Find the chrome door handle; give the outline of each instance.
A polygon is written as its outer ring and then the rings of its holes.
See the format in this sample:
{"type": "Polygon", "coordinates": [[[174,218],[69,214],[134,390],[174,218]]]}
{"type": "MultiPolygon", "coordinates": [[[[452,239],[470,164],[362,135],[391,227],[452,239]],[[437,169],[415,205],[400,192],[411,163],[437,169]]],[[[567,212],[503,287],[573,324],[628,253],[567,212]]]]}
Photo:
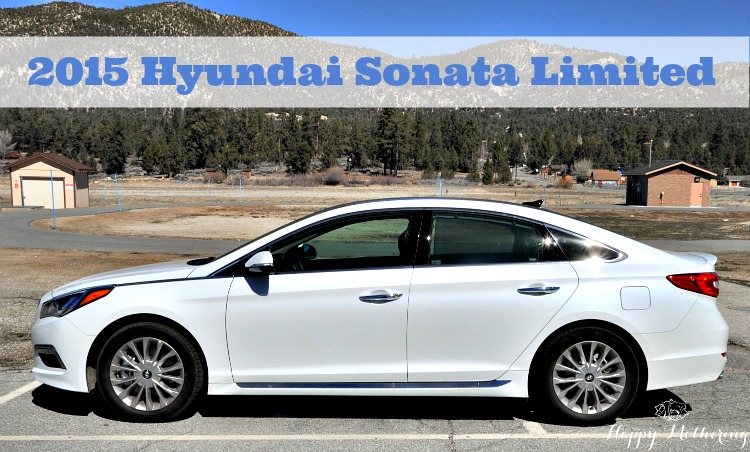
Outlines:
{"type": "Polygon", "coordinates": [[[365,302],[377,304],[391,302],[400,299],[404,294],[399,292],[393,292],[385,291],[381,293],[374,293],[362,295],[359,296],[359,300],[365,302]]]}
{"type": "Polygon", "coordinates": [[[549,286],[534,286],[530,287],[521,288],[517,289],[517,292],[524,295],[536,296],[540,296],[554,293],[558,291],[561,287],[549,286]]]}

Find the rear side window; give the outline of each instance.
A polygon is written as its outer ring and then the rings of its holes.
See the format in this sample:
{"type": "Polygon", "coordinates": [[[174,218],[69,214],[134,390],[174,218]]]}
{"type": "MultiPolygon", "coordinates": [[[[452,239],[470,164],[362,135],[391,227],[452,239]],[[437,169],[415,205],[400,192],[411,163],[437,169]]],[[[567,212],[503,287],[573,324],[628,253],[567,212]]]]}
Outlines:
{"type": "Polygon", "coordinates": [[[443,265],[463,265],[537,262],[541,260],[545,242],[535,226],[531,224],[510,219],[473,214],[435,213],[432,219],[430,238],[430,249],[429,264],[434,266],[443,265]]]}
{"type": "Polygon", "coordinates": [[[613,261],[620,260],[626,256],[620,252],[600,243],[570,232],[550,227],[547,227],[567,259],[573,261],[596,259],[606,261],[613,261]]]}

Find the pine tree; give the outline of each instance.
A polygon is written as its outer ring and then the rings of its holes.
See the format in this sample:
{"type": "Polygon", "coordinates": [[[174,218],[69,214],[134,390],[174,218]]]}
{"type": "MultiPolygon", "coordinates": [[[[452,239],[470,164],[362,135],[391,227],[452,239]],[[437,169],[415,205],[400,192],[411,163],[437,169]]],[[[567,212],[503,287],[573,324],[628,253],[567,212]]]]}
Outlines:
{"type": "Polygon", "coordinates": [[[490,156],[485,162],[483,169],[481,180],[482,184],[487,185],[492,185],[495,181],[495,163],[494,156],[490,156]]]}

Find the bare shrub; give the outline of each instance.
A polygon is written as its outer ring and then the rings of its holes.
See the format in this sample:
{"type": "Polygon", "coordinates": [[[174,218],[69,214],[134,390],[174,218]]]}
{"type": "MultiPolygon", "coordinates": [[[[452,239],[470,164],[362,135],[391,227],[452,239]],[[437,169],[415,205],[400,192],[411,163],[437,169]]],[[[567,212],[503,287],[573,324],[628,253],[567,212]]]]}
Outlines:
{"type": "Polygon", "coordinates": [[[432,165],[428,165],[428,166],[423,172],[421,176],[421,179],[427,179],[429,180],[438,178],[437,177],[437,175],[432,165]]]}
{"type": "Polygon", "coordinates": [[[400,183],[398,178],[389,175],[383,176],[385,175],[371,175],[370,178],[370,183],[373,185],[392,185],[400,183]]]}
{"type": "Polygon", "coordinates": [[[409,183],[407,179],[390,176],[374,175],[346,174],[342,168],[338,167],[333,167],[323,173],[319,173],[290,175],[282,177],[264,177],[252,178],[248,180],[248,184],[260,186],[281,186],[312,187],[324,185],[333,186],[337,185],[358,186],[383,185],[392,185],[409,183]]]}
{"type": "Polygon", "coordinates": [[[368,186],[371,184],[370,177],[365,175],[357,174],[350,174],[348,178],[345,182],[346,186],[368,186]]]}
{"type": "Polygon", "coordinates": [[[227,177],[225,181],[224,180],[225,185],[232,186],[247,185],[247,179],[240,175],[236,174],[237,175],[232,175],[227,177]]]}
{"type": "Polygon", "coordinates": [[[591,175],[593,167],[591,160],[586,159],[582,159],[575,162],[574,163],[571,169],[571,174],[575,177],[577,182],[582,183],[587,181],[591,175]]]}
{"type": "Polygon", "coordinates": [[[251,185],[264,186],[285,186],[308,187],[319,186],[323,184],[322,175],[316,174],[299,174],[295,175],[290,175],[283,177],[272,177],[254,178],[250,180],[251,185]]]}
{"type": "Polygon", "coordinates": [[[344,169],[339,166],[335,166],[327,169],[323,174],[323,184],[330,186],[337,186],[343,183],[345,178],[345,174],[344,169]]]}
{"type": "Polygon", "coordinates": [[[210,175],[206,174],[203,178],[204,183],[224,183],[224,182],[227,178],[226,174],[218,172],[210,175]]]}
{"type": "Polygon", "coordinates": [[[566,176],[561,177],[555,181],[555,186],[561,188],[568,189],[572,189],[574,185],[574,182],[571,177],[566,175],[566,176]]]}

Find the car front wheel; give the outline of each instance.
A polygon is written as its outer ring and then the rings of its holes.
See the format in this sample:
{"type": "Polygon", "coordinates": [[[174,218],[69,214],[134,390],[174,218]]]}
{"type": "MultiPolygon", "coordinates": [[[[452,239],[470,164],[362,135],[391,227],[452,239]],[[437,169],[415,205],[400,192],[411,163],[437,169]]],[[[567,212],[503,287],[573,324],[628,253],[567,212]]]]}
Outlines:
{"type": "Polygon", "coordinates": [[[560,415],[578,424],[596,424],[611,421],[624,412],[634,400],[639,384],[639,372],[638,363],[630,346],[616,334],[599,328],[581,328],[559,335],[547,344],[543,351],[543,364],[537,375],[538,380],[537,389],[544,405],[552,410],[554,414],[560,415]]]}
{"type": "Polygon", "coordinates": [[[128,419],[139,421],[166,421],[180,416],[191,406],[202,390],[204,382],[203,368],[200,357],[192,343],[177,330],[157,323],[144,322],[127,326],[116,332],[105,344],[100,354],[97,369],[97,387],[100,394],[110,407],[128,419]]]}

